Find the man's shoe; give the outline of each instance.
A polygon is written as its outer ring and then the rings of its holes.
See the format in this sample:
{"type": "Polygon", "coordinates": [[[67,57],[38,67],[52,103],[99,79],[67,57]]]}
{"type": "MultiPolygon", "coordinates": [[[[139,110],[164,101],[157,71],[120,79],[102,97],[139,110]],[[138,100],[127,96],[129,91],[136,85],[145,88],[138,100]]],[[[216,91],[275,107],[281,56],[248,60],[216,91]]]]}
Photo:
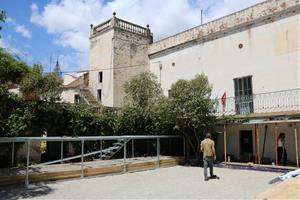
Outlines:
{"type": "Polygon", "coordinates": [[[211,175],[213,176],[210,176],[210,178],[215,179],[219,179],[219,177],[215,175],[211,175]]]}
{"type": "Polygon", "coordinates": [[[209,179],[210,178],[205,178],[204,181],[208,181],[209,179]]]}

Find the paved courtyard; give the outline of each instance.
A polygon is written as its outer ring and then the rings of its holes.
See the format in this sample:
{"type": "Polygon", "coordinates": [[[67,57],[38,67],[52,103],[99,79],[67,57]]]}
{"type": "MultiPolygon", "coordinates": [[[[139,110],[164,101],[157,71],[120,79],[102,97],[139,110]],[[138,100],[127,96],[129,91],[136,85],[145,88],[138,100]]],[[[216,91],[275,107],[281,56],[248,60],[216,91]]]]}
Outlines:
{"type": "Polygon", "coordinates": [[[218,198],[237,199],[253,198],[267,189],[274,187],[267,182],[280,174],[279,173],[219,168],[215,168],[215,172],[221,179],[213,179],[206,182],[203,179],[203,168],[197,167],[193,167],[175,166],[177,167],[162,168],[155,170],[107,176],[103,177],[96,177],[61,181],[44,183],[33,185],[27,190],[23,186],[19,186],[0,188],[0,199],[22,199],[26,198],[33,199],[105,199],[116,198],[120,199],[155,198],[174,198],[178,199],[189,198],[198,198],[214,199],[218,198]]]}

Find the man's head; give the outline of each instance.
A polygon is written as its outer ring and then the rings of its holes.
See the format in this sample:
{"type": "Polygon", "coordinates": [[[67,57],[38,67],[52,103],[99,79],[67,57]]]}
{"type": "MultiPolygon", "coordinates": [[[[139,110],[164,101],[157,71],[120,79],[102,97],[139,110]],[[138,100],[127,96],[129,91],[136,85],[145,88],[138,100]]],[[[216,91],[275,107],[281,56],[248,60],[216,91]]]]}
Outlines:
{"type": "Polygon", "coordinates": [[[211,133],[206,133],[206,138],[211,138],[211,133]]]}
{"type": "Polygon", "coordinates": [[[280,140],[285,139],[285,133],[281,132],[278,137],[278,139],[282,139],[280,140]]]}

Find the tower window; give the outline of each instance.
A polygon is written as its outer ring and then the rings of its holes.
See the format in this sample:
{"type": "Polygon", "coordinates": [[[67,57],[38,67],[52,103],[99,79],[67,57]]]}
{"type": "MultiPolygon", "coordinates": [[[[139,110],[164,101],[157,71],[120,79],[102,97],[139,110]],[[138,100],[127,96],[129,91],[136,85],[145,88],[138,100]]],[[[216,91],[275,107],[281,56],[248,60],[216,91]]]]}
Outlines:
{"type": "Polygon", "coordinates": [[[97,92],[98,96],[97,94],[98,101],[101,101],[102,93],[101,89],[98,89],[97,92]]]}
{"type": "Polygon", "coordinates": [[[80,103],[80,101],[81,99],[79,94],[75,94],[74,97],[74,103],[80,103]]]}
{"type": "Polygon", "coordinates": [[[103,72],[101,70],[98,74],[98,77],[99,83],[102,83],[103,79],[103,72]]]}

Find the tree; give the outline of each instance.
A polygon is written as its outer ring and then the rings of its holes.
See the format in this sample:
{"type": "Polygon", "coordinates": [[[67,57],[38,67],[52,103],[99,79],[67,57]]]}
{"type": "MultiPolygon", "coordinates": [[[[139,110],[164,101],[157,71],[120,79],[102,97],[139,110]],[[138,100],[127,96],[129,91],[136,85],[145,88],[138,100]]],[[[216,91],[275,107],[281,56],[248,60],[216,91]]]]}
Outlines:
{"type": "Polygon", "coordinates": [[[158,100],[162,95],[162,91],[160,85],[157,81],[156,79],[157,79],[155,75],[147,71],[141,74],[134,77],[125,84],[125,92],[126,94],[125,99],[126,103],[128,103],[133,106],[142,108],[146,108],[150,106],[158,100]]]}
{"type": "Polygon", "coordinates": [[[0,16],[0,22],[5,22],[6,18],[6,13],[2,10],[1,9],[0,16]]]}
{"type": "Polygon", "coordinates": [[[119,126],[118,132],[121,134],[158,134],[157,126],[158,124],[155,118],[154,112],[154,108],[160,98],[162,98],[162,91],[159,84],[156,79],[155,75],[149,72],[145,72],[136,76],[129,80],[125,85],[125,93],[126,91],[125,103],[121,111],[121,115],[119,121],[119,126]]]}
{"type": "MultiPolygon", "coordinates": [[[[6,13],[2,10],[1,9],[0,16],[0,22],[5,22],[6,18],[6,13]]],[[[0,26],[0,30],[2,30],[2,26],[0,26]]],[[[1,34],[0,37],[1,39],[1,34]]]]}
{"type": "Polygon", "coordinates": [[[40,100],[54,102],[60,99],[60,95],[62,91],[62,81],[59,76],[55,73],[43,74],[43,70],[41,65],[37,64],[35,64],[31,70],[26,75],[23,79],[20,85],[20,89],[24,96],[30,99],[40,100]]]}
{"type": "Polygon", "coordinates": [[[14,57],[3,49],[4,48],[0,48],[0,84],[11,84],[15,83],[16,84],[20,83],[21,79],[28,73],[30,69],[28,65],[24,62],[15,57],[14,57]]]}
{"type": "Polygon", "coordinates": [[[169,104],[168,109],[171,114],[173,120],[176,125],[176,129],[180,130],[185,137],[195,153],[197,156],[199,153],[200,142],[202,137],[205,132],[210,130],[214,122],[215,118],[213,114],[213,110],[214,104],[210,97],[211,97],[212,86],[208,83],[208,78],[203,74],[197,75],[194,79],[190,80],[179,80],[171,86],[171,96],[169,99],[169,104]]]}

